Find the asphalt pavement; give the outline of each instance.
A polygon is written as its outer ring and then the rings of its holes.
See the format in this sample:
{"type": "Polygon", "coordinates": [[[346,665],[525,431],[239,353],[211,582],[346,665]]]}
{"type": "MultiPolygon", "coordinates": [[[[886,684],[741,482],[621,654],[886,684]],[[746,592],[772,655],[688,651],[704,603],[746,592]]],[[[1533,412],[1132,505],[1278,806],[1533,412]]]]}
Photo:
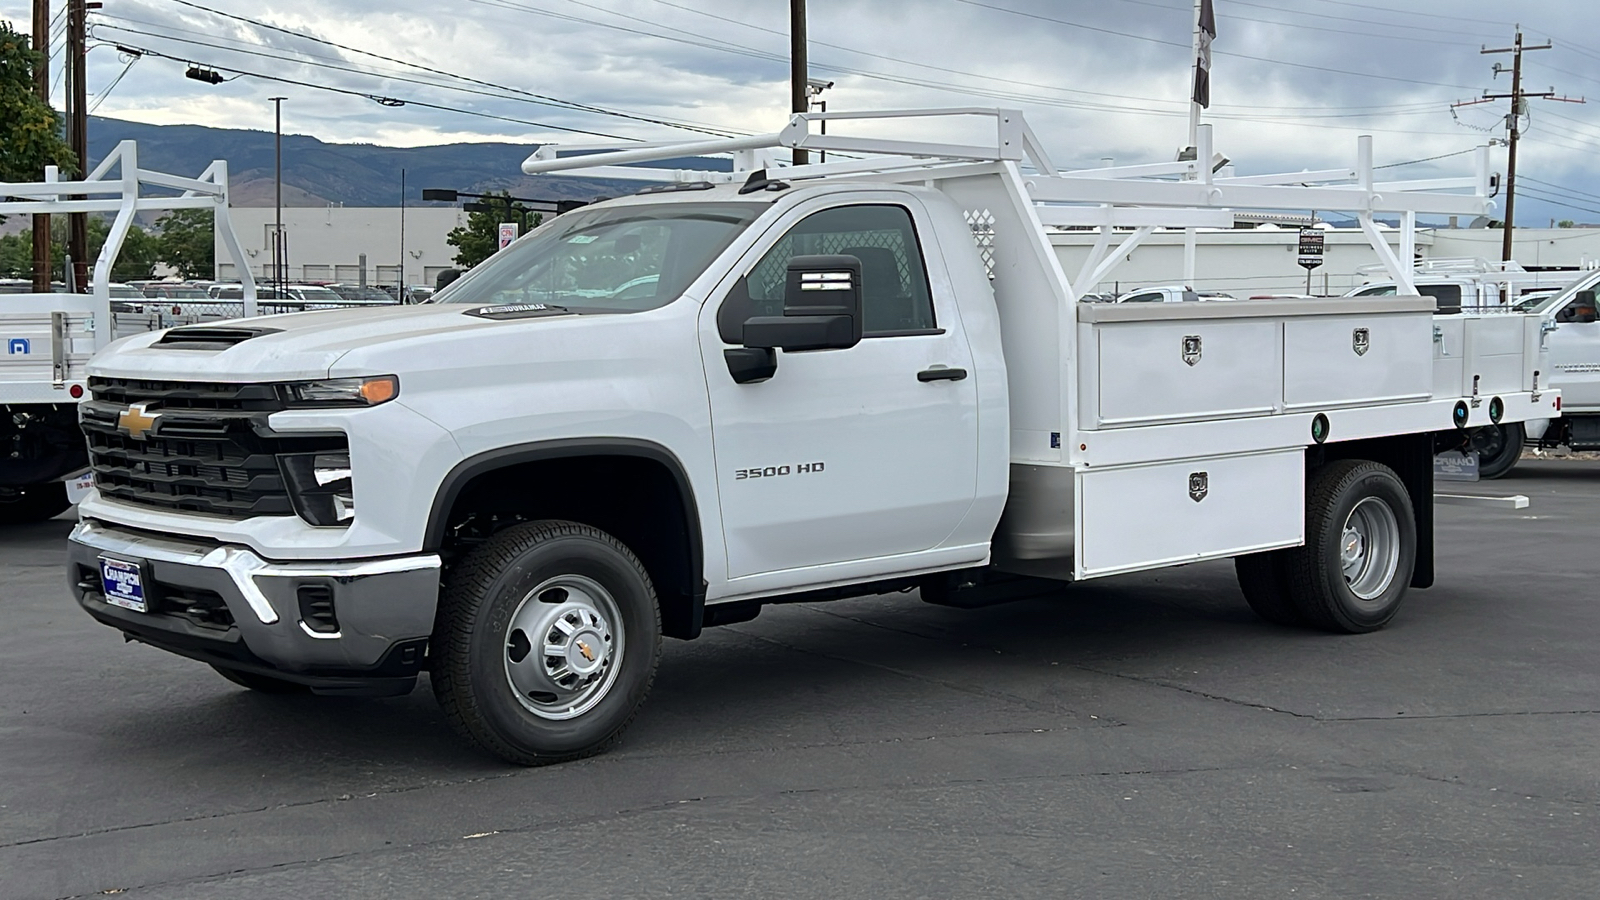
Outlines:
{"type": "Polygon", "coordinates": [[[200,664],[132,643],[86,617],[70,599],[62,572],[67,519],[0,532],[0,898],[230,898],[791,897],[1576,898],[1600,895],[1600,462],[1529,461],[1501,482],[1449,487],[1458,492],[1529,495],[1533,506],[1520,512],[1439,506],[1439,585],[1413,594],[1391,627],[1372,636],[1338,637],[1264,625],[1245,608],[1226,562],[1087,583],[1053,597],[964,612],[925,605],[909,594],[767,609],[757,621],[711,630],[698,642],[669,642],[650,702],[616,750],[588,761],[541,769],[507,767],[458,741],[445,725],[425,684],[408,697],[376,700],[260,696],[231,685],[200,664]]]}

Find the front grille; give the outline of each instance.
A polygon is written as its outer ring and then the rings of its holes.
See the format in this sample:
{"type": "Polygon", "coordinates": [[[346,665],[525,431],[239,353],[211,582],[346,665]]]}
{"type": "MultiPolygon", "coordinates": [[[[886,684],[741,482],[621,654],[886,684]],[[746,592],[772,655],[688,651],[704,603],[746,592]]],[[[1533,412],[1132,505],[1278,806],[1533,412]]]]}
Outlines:
{"type": "Polygon", "coordinates": [[[345,436],[283,436],[270,431],[267,415],[284,407],[274,386],[194,383],[95,378],[90,386],[94,399],[79,406],[96,487],[110,499],[152,507],[232,518],[294,514],[291,500],[278,464],[278,454],[347,451],[345,436]],[[118,424],[133,403],[156,421],[136,438],[118,424]]]}
{"type": "Polygon", "coordinates": [[[91,377],[89,387],[94,399],[126,406],[134,402],[154,402],[163,410],[182,409],[203,409],[272,412],[287,408],[276,385],[188,382],[118,378],[91,377]]]}

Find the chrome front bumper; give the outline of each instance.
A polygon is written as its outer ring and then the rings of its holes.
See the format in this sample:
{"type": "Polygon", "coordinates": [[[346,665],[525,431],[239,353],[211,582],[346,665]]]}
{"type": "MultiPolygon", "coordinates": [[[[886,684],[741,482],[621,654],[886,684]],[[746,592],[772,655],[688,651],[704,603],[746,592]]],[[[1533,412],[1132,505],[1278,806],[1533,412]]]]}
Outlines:
{"type": "Polygon", "coordinates": [[[437,554],[355,561],[281,564],[267,561],[248,548],[207,543],[172,535],[152,535],[91,520],[80,523],[69,537],[68,580],[81,606],[98,620],[136,639],[215,664],[265,672],[316,686],[329,679],[414,677],[422,664],[438,601],[441,561],[437,554]],[[152,610],[146,614],[106,604],[99,583],[99,559],[103,554],[143,563],[152,610]],[[300,590],[307,586],[331,595],[338,629],[314,628],[301,616],[300,590]],[[184,599],[219,597],[232,621],[197,620],[183,603],[163,602],[164,596],[184,599]]]}

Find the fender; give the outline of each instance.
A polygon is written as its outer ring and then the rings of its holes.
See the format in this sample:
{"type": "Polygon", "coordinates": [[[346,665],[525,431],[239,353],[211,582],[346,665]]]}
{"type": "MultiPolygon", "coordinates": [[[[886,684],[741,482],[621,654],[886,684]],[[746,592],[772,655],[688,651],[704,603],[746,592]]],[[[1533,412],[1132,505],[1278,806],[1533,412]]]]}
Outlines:
{"type": "Polygon", "coordinates": [[[465,487],[478,476],[515,465],[567,458],[617,456],[647,459],[661,464],[671,473],[683,503],[689,550],[690,586],[687,609],[662,610],[663,634],[688,640],[697,637],[702,629],[707,584],[704,579],[703,541],[696,498],[682,462],[667,448],[649,441],[624,438],[582,438],[555,440],[512,445],[484,452],[461,461],[448,472],[440,484],[430,511],[423,546],[424,552],[437,552],[443,544],[449,513],[465,487]]]}

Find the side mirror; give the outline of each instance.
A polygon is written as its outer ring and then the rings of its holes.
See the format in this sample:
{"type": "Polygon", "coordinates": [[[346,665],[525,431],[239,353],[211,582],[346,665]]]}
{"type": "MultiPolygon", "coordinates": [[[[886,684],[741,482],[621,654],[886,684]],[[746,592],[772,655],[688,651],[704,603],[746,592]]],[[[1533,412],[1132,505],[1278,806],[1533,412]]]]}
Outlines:
{"type": "Polygon", "coordinates": [[[783,315],[751,317],[744,322],[743,343],[746,348],[797,351],[851,348],[862,339],[862,276],[860,258],[844,255],[795,256],[788,263],[783,315]]]}

